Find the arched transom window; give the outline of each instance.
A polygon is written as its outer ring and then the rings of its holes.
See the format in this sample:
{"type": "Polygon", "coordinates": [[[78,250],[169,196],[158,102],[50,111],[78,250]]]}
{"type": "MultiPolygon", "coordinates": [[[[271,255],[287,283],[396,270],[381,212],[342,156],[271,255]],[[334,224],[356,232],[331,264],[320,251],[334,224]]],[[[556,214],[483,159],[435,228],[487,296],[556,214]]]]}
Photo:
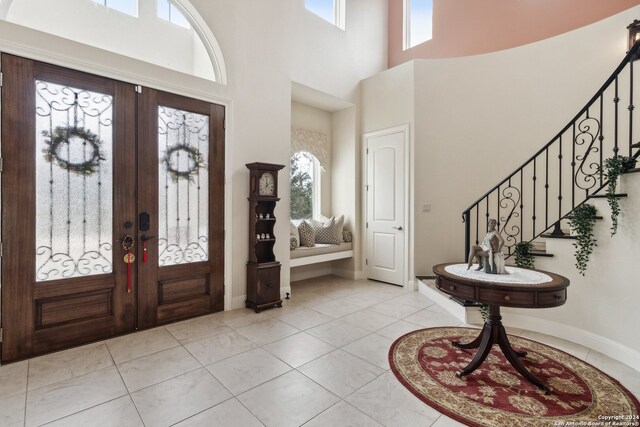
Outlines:
{"type": "Polygon", "coordinates": [[[188,0],[0,0],[0,19],[124,55],[188,74],[226,84],[224,64],[220,50],[211,31],[188,0]]]}

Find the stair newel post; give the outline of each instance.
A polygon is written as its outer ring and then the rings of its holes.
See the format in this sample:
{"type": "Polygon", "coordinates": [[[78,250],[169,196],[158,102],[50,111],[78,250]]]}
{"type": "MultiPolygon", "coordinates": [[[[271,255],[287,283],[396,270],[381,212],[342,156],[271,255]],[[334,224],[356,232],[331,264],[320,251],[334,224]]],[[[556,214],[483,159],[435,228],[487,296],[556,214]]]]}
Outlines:
{"type": "MultiPolygon", "coordinates": [[[[468,262],[469,253],[470,245],[470,231],[471,233],[470,226],[471,226],[470,221],[471,223],[470,216],[470,210],[468,210],[463,213],[463,221],[465,224],[465,242],[464,255],[465,263],[468,262]]],[[[476,211],[478,211],[478,209],[476,206],[476,211]]],[[[477,223],[476,226],[477,228],[477,223]]]]}

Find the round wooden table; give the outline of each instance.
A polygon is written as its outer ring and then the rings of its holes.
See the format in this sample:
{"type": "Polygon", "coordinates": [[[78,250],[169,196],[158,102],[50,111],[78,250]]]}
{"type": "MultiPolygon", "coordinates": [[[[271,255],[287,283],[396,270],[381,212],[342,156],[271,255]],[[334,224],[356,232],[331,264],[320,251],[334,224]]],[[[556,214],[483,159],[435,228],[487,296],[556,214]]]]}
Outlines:
{"type": "Polygon", "coordinates": [[[441,291],[461,299],[489,305],[489,315],[478,337],[469,343],[451,342],[454,346],[464,349],[479,348],[473,359],[462,371],[458,373],[458,377],[469,375],[481,365],[488,355],[493,345],[498,344],[509,363],[526,379],[549,394],[551,391],[546,385],[527,370],[519,358],[526,356],[526,352],[513,350],[501,320],[500,306],[527,308],[543,308],[560,306],[566,302],[569,280],[562,276],[548,272],[508,267],[509,275],[496,275],[466,270],[466,264],[449,263],[434,266],[433,271],[436,277],[436,286],[441,291]]]}

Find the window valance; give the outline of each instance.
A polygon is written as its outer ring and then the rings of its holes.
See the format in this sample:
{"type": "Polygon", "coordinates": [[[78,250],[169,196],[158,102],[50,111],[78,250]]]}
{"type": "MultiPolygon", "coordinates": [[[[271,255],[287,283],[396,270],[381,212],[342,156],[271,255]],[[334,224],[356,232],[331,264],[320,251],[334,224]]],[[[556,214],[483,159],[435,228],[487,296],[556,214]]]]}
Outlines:
{"type": "Polygon", "coordinates": [[[328,136],[323,133],[311,131],[306,129],[296,128],[291,128],[291,153],[292,155],[298,152],[303,151],[311,153],[316,157],[323,168],[328,168],[330,163],[329,142],[328,136]]]}

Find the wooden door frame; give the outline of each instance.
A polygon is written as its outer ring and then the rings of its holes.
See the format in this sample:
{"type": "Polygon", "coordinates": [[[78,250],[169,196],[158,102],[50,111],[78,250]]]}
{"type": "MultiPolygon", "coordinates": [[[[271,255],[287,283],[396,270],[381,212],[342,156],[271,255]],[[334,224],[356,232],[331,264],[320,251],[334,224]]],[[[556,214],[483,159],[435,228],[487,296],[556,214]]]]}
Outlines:
{"type": "MultiPolygon", "coordinates": [[[[82,45],[83,50],[95,56],[86,55],[82,58],[71,57],[67,52],[36,49],[24,44],[12,43],[4,43],[0,40],[0,53],[6,53],[37,61],[43,62],[124,82],[164,91],[220,105],[225,108],[225,121],[224,132],[225,142],[224,227],[225,232],[224,251],[224,310],[244,307],[244,296],[237,307],[233,307],[232,286],[233,220],[233,200],[232,151],[226,148],[233,146],[233,100],[213,93],[218,92],[226,93],[224,85],[213,83],[204,85],[202,79],[171,70],[152,64],[146,64],[143,68],[135,58],[126,58],[119,62],[117,66],[107,63],[93,62],[87,58],[93,57],[100,58],[105,52],[95,47],[82,45]],[[164,82],[150,76],[155,74],[149,70],[157,71],[157,75],[167,76],[170,82],[164,82]]],[[[24,28],[24,32],[36,34],[35,30],[24,28]]],[[[0,101],[0,111],[2,106],[0,101]]],[[[0,137],[0,147],[2,142],[0,137]]]]}
{"type": "Polygon", "coordinates": [[[410,274],[413,263],[412,251],[414,246],[413,241],[413,216],[411,214],[414,204],[411,197],[412,182],[411,173],[413,146],[410,136],[410,128],[409,124],[403,124],[398,126],[365,133],[362,135],[362,182],[364,183],[362,187],[362,210],[363,214],[362,229],[362,234],[363,248],[361,258],[365,278],[368,278],[368,267],[366,262],[368,250],[368,231],[367,227],[368,217],[368,202],[369,192],[367,191],[368,181],[368,149],[369,139],[382,136],[398,133],[403,133],[404,174],[403,179],[404,195],[404,229],[405,235],[404,250],[403,283],[403,288],[413,290],[415,287],[415,282],[410,274]]]}

